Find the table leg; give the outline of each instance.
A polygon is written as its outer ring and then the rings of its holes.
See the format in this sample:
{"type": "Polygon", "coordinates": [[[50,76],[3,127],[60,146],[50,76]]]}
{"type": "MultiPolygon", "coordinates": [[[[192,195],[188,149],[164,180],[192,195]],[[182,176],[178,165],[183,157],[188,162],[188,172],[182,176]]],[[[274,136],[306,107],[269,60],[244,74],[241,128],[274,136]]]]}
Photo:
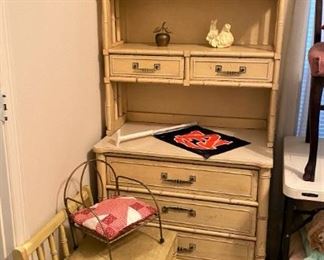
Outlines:
{"type": "Polygon", "coordinates": [[[289,258],[289,248],[291,233],[291,229],[293,221],[294,202],[293,199],[286,197],[285,202],[285,217],[283,233],[282,240],[282,259],[284,260],[288,260],[289,258]]]}

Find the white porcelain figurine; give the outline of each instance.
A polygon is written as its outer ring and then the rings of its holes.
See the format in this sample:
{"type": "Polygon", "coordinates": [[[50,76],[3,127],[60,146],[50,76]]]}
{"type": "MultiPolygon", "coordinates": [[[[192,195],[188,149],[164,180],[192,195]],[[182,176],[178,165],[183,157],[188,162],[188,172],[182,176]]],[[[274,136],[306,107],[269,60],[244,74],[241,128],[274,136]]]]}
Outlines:
{"type": "Polygon", "coordinates": [[[217,27],[217,20],[213,20],[211,21],[210,30],[206,38],[206,39],[212,47],[219,48],[224,48],[229,47],[233,44],[234,40],[234,37],[230,30],[231,30],[231,25],[229,24],[225,24],[221,32],[219,34],[217,27]]]}

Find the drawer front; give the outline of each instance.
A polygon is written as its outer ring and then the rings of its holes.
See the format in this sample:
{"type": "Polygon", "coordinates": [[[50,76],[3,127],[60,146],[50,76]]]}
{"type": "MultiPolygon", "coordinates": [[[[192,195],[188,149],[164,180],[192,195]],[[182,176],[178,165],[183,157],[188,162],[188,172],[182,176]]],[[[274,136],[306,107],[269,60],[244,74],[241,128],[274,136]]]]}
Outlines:
{"type": "Polygon", "coordinates": [[[178,235],[178,240],[177,259],[183,259],[216,260],[249,260],[254,259],[254,251],[255,243],[251,241],[247,241],[234,239],[230,239],[210,236],[179,232],[178,235]]]}
{"type": "MultiPolygon", "coordinates": [[[[251,236],[251,237],[255,236],[256,218],[256,208],[244,206],[232,205],[221,203],[207,202],[196,200],[183,199],[163,196],[155,196],[161,211],[161,215],[163,223],[169,225],[206,230],[211,231],[230,233],[241,235],[251,236]]],[[[126,194],[140,199],[145,202],[154,206],[151,196],[139,193],[128,193],[126,194]]]]}
{"type": "MultiPolygon", "coordinates": [[[[173,163],[154,161],[117,158],[108,158],[107,159],[112,165],[118,175],[122,175],[137,179],[143,182],[153,190],[163,191],[167,191],[175,193],[210,196],[214,197],[242,199],[255,201],[257,193],[257,171],[255,170],[220,167],[196,165],[177,163],[173,163]]],[[[129,181],[120,180],[120,185],[131,187],[140,187],[129,181]]],[[[108,184],[114,184],[114,179],[110,172],[108,175],[108,184]]]]}
{"type": "Polygon", "coordinates": [[[272,81],[273,65],[273,60],[269,59],[239,59],[211,58],[193,57],[191,60],[191,80],[223,80],[246,81],[257,81],[270,82],[272,81]]]}
{"type": "Polygon", "coordinates": [[[157,56],[123,55],[110,55],[110,76],[114,77],[119,77],[126,76],[131,77],[156,78],[183,79],[184,71],[184,57],[169,57],[157,56]]]}

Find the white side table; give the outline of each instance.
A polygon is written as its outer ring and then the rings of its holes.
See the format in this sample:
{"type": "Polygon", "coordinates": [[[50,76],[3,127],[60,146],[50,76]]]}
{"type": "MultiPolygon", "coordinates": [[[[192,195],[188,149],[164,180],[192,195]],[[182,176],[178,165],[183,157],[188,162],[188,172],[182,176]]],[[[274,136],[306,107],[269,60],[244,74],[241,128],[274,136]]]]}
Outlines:
{"type": "Polygon", "coordinates": [[[294,217],[297,212],[308,213],[310,216],[307,221],[312,219],[313,215],[319,210],[324,208],[324,140],[320,140],[319,144],[315,176],[315,182],[307,182],[303,180],[304,169],[307,162],[309,150],[309,144],[305,143],[305,138],[299,137],[286,137],[284,143],[284,158],[283,181],[283,192],[286,197],[284,229],[282,243],[282,249],[283,259],[288,259],[289,249],[289,243],[291,234],[306,223],[295,224],[294,217]],[[306,211],[299,211],[296,205],[297,200],[298,201],[323,202],[320,207],[308,212],[306,211]]]}

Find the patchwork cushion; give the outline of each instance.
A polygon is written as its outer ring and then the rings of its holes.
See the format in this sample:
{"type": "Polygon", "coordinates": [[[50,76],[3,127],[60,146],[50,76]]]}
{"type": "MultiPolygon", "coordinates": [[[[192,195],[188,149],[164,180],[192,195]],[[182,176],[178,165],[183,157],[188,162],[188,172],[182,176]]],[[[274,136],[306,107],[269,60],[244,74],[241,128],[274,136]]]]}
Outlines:
{"type": "Polygon", "coordinates": [[[73,214],[72,218],[75,223],[96,233],[111,240],[128,231],[135,225],[149,218],[157,212],[157,210],[149,205],[133,197],[116,197],[107,199],[90,207],[92,209],[82,209],[73,214]],[[94,215],[95,213],[98,218],[98,220],[94,215]],[[98,221],[99,218],[100,224],[98,221]]]}

